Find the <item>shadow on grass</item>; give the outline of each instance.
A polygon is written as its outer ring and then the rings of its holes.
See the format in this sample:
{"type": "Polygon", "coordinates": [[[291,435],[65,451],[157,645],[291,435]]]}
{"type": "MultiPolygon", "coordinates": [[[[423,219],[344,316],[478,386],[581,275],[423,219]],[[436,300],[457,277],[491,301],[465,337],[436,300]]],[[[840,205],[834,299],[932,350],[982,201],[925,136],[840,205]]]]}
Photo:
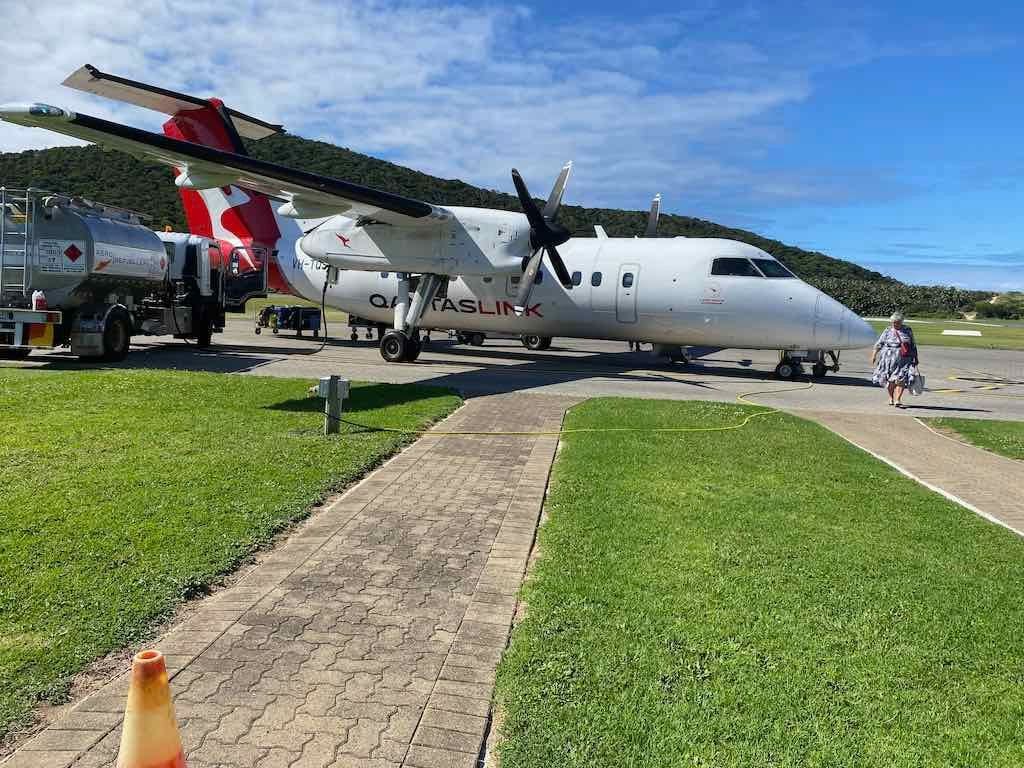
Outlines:
{"type": "MultiPolygon", "coordinates": [[[[349,414],[365,412],[455,394],[451,388],[426,385],[368,384],[352,387],[349,397],[344,400],[343,412],[349,414]]],[[[318,397],[295,398],[264,406],[265,409],[290,412],[307,413],[323,413],[323,400],[318,397]]]]}

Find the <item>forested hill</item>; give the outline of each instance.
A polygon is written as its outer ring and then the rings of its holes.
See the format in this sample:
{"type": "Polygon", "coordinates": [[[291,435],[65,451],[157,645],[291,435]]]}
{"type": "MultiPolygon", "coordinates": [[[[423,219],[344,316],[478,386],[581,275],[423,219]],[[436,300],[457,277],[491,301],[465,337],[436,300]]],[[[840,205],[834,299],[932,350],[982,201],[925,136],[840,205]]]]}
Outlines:
{"type": "MultiPolygon", "coordinates": [[[[133,209],[151,216],[154,229],[169,225],[176,230],[186,230],[183,212],[167,167],[147,164],[119,152],[106,152],[93,146],[51,149],[0,155],[0,185],[19,187],[30,185],[133,209]]],[[[473,206],[520,210],[515,196],[475,187],[462,181],[441,179],[329,144],[281,134],[249,145],[251,153],[258,158],[440,204],[473,206]]],[[[805,279],[844,278],[876,281],[884,276],[851,263],[791,246],[742,230],[728,228],[702,219],[663,214],[658,228],[662,236],[722,237],[748,242],[773,254],[805,279]]],[[[610,236],[630,236],[643,233],[648,212],[563,206],[558,219],[578,236],[594,236],[593,225],[602,224],[610,236]]]]}

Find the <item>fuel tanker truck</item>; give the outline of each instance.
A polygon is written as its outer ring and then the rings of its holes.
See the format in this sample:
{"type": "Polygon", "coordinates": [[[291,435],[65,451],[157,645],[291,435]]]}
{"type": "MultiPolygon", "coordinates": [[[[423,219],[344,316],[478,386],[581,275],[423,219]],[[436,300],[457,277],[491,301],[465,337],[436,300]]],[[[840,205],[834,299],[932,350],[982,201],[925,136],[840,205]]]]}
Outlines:
{"type": "Polygon", "coordinates": [[[16,190],[0,188],[0,358],[23,358],[36,348],[70,347],[72,353],[83,359],[118,361],[126,357],[133,335],[168,335],[207,347],[214,333],[223,330],[226,309],[242,310],[246,299],[266,293],[265,261],[245,253],[247,268],[256,262],[263,275],[239,275],[239,253],[228,252],[215,240],[183,233],[151,231],[137,213],[78,198],[72,198],[34,189],[16,190]],[[246,294],[230,290],[242,276],[246,294]]]}

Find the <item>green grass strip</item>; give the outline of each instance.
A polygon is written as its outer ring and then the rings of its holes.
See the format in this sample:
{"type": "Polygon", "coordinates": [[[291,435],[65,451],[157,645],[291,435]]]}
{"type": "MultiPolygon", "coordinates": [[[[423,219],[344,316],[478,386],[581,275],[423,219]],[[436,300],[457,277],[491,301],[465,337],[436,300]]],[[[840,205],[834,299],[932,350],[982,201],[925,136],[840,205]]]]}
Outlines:
{"type": "MultiPolygon", "coordinates": [[[[0,735],[26,718],[40,700],[61,700],[71,677],[91,661],[142,636],[186,598],[201,592],[331,491],[359,477],[410,438],[392,433],[344,434],[329,438],[322,437],[322,401],[305,397],[310,381],[163,371],[40,372],[0,369],[0,725],[0,735]]],[[[401,424],[420,428],[455,409],[459,399],[443,390],[416,386],[356,385],[345,410],[368,424],[401,424]]]]}
{"type": "MultiPolygon", "coordinates": [[[[569,434],[555,466],[537,563],[523,591],[527,611],[499,668],[498,697],[503,710],[501,768],[629,766],[1019,766],[1024,763],[1024,541],[931,493],[813,423],[774,413],[733,431],[685,434],[569,434]]],[[[750,409],[723,404],[601,399],[575,407],[566,427],[719,425],[733,423],[750,409]]]]}
{"type": "MultiPolygon", "coordinates": [[[[954,432],[956,436],[965,441],[987,450],[1013,459],[1024,460],[1024,422],[950,418],[928,419],[931,425],[954,432]]],[[[1024,488],[1020,495],[1024,500],[1024,488]]]]}

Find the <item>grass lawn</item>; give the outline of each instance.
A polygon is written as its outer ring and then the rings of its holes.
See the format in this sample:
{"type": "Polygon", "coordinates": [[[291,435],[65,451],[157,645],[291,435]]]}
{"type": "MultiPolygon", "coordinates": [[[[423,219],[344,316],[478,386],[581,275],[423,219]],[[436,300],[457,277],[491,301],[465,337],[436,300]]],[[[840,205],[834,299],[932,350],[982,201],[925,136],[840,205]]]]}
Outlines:
{"type": "Polygon", "coordinates": [[[995,421],[974,419],[940,418],[928,420],[933,426],[954,432],[957,437],[987,450],[1015,459],[1024,460],[1024,422],[1014,421],[995,421]]]}
{"type": "MultiPolygon", "coordinates": [[[[931,493],[811,422],[779,414],[759,418],[743,429],[719,433],[567,435],[556,465],[539,543],[541,554],[522,593],[527,610],[499,667],[498,698],[503,707],[501,768],[625,766],[1019,766],[1024,764],[1024,541],[931,493]]],[[[723,404],[601,399],[573,408],[566,427],[718,425],[737,422],[748,409],[723,404]]]]}
{"type": "MultiPolygon", "coordinates": [[[[344,434],[329,439],[322,436],[321,401],[305,397],[310,381],[216,374],[152,371],[44,372],[0,368],[0,461],[4,470],[0,512],[0,736],[26,718],[39,700],[60,700],[71,677],[87,663],[142,636],[183,599],[201,592],[328,492],[356,478],[400,446],[405,437],[391,433],[344,434]]],[[[459,400],[443,390],[415,386],[355,385],[345,409],[361,421],[384,425],[424,425],[450,412],[459,400]]]]}
{"type": "MultiPolygon", "coordinates": [[[[907,324],[913,328],[918,345],[1024,350],[1024,325],[1004,321],[987,319],[976,323],[972,322],[935,320],[931,319],[923,320],[908,319],[907,324]],[[982,336],[942,336],[942,330],[968,330],[981,332],[982,336]]],[[[869,321],[879,334],[889,324],[884,321],[869,321]]]]}

